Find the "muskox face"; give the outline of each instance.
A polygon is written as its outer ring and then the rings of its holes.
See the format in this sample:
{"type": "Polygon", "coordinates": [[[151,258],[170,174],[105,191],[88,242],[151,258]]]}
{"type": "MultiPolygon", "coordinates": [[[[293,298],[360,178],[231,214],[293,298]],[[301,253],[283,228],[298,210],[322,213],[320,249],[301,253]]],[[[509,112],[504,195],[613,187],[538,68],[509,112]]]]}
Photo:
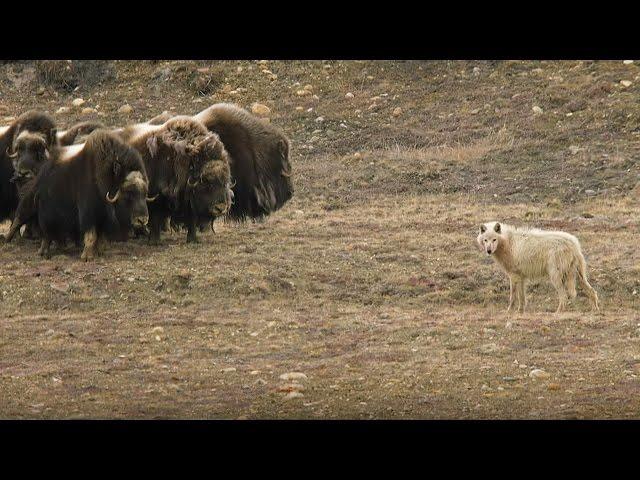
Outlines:
{"type": "Polygon", "coordinates": [[[110,203],[114,205],[118,219],[126,227],[132,227],[136,229],[145,229],[148,222],[148,215],[147,202],[155,200],[155,198],[147,198],[148,187],[148,183],[144,174],[139,171],[133,171],[128,173],[118,190],[113,195],[108,192],[105,199],[110,203]]]}
{"type": "Polygon", "coordinates": [[[49,148],[45,135],[36,132],[22,131],[15,139],[11,148],[7,153],[12,160],[14,169],[14,174],[12,181],[20,184],[35,176],[41,167],[48,159],[50,155],[49,148]]]}
{"type": "Polygon", "coordinates": [[[225,215],[231,207],[233,198],[233,193],[231,189],[231,183],[230,172],[228,163],[222,160],[208,161],[202,169],[201,173],[197,176],[192,172],[187,182],[187,192],[191,203],[191,207],[199,218],[215,218],[225,215]]]}

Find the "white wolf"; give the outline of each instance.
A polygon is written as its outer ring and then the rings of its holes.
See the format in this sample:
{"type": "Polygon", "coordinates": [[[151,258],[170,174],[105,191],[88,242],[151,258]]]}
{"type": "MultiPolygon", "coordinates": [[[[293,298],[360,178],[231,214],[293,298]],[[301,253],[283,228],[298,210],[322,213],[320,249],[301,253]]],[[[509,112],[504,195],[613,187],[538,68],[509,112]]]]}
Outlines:
{"type": "Polygon", "coordinates": [[[477,241],[480,248],[489,255],[505,270],[510,280],[510,297],[508,311],[510,311],[516,298],[518,303],[517,309],[523,312],[526,306],[526,298],[525,289],[527,280],[547,277],[558,293],[558,312],[564,311],[568,293],[572,298],[576,298],[576,273],[579,282],[589,299],[593,309],[598,310],[598,295],[587,280],[586,265],[578,239],[574,236],[564,232],[522,228],[517,228],[496,222],[490,222],[481,225],[477,241]]]}

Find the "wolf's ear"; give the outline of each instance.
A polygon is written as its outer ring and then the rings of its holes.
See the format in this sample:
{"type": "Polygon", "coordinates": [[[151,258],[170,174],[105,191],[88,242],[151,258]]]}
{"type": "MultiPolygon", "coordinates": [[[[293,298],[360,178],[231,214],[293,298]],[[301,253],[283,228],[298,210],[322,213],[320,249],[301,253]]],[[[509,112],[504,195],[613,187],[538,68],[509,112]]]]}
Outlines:
{"type": "Polygon", "coordinates": [[[481,234],[486,232],[486,230],[487,230],[485,225],[484,224],[480,226],[480,232],[481,234]]]}
{"type": "Polygon", "coordinates": [[[494,231],[497,233],[501,233],[501,225],[498,223],[496,223],[494,227],[494,231]]]}

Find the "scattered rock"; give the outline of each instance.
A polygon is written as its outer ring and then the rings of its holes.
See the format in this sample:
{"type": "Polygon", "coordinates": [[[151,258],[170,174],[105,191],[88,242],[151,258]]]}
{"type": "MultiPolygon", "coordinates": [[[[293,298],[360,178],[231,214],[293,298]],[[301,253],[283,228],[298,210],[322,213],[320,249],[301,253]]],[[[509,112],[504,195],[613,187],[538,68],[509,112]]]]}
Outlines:
{"type": "Polygon", "coordinates": [[[395,117],[397,117],[401,115],[402,113],[402,109],[399,107],[397,107],[393,110],[392,115],[395,117]]]}
{"type": "Polygon", "coordinates": [[[45,92],[45,88],[41,86],[36,90],[36,94],[39,95],[43,95],[45,92]]]}
{"type": "Polygon", "coordinates": [[[300,106],[298,106],[294,109],[297,111],[304,111],[304,107],[300,106]]]}
{"type": "Polygon", "coordinates": [[[597,192],[591,189],[587,189],[586,191],[585,189],[585,195],[590,196],[595,196],[597,192]]]}
{"type": "Polygon", "coordinates": [[[315,119],[315,122],[320,123],[324,122],[324,117],[320,116],[315,119]]]}
{"type": "Polygon", "coordinates": [[[577,146],[573,145],[572,144],[569,148],[570,153],[573,155],[577,154],[581,149],[577,146]]]}
{"type": "Polygon", "coordinates": [[[266,116],[270,115],[271,111],[270,108],[263,104],[257,102],[252,104],[251,109],[252,113],[259,116],[266,116]]]}
{"type": "Polygon", "coordinates": [[[624,59],[623,64],[627,65],[635,63],[634,62],[634,60],[625,60],[624,59]]]}
{"type": "Polygon", "coordinates": [[[348,92],[347,94],[346,92],[345,98],[350,99],[354,98],[354,94],[350,92],[348,92]]]}
{"type": "Polygon", "coordinates": [[[549,389],[547,390],[555,391],[560,390],[560,385],[556,383],[550,383],[547,388],[549,389]]]}
{"type": "Polygon", "coordinates": [[[280,375],[279,378],[286,381],[293,380],[297,380],[306,379],[308,378],[304,373],[300,372],[288,372],[290,373],[285,373],[280,375]]]}
{"type": "Polygon", "coordinates": [[[584,218],[590,219],[595,217],[594,216],[594,215],[588,212],[584,212],[580,215],[584,218]]]}
{"type": "Polygon", "coordinates": [[[224,373],[229,373],[237,371],[235,367],[228,367],[221,370],[224,373]]]}
{"type": "Polygon", "coordinates": [[[118,113],[125,114],[129,114],[133,111],[133,107],[132,107],[128,104],[124,104],[118,109],[118,113]]]}
{"type": "Polygon", "coordinates": [[[54,113],[61,115],[63,114],[67,114],[70,112],[70,108],[65,106],[61,107],[54,113]]]}
{"type": "Polygon", "coordinates": [[[534,369],[529,373],[529,377],[532,378],[549,378],[550,376],[551,375],[542,369],[534,369]]]}
{"type": "Polygon", "coordinates": [[[81,98],[77,98],[72,101],[72,105],[75,107],[79,107],[83,105],[85,102],[85,100],[81,98]]]}
{"type": "Polygon", "coordinates": [[[628,80],[621,80],[620,83],[623,87],[627,88],[631,86],[632,84],[632,82],[628,80]]]}
{"type": "Polygon", "coordinates": [[[533,106],[532,111],[533,109],[534,114],[541,114],[543,113],[543,109],[541,107],[537,106],[533,106]]]}
{"type": "Polygon", "coordinates": [[[301,398],[305,396],[301,393],[296,391],[293,391],[284,396],[284,399],[288,400],[297,398],[301,398]]]}
{"type": "Polygon", "coordinates": [[[304,96],[311,95],[311,92],[307,90],[301,89],[296,91],[296,95],[300,96],[304,96]]]}
{"type": "Polygon", "coordinates": [[[97,111],[95,108],[85,107],[87,108],[83,108],[81,112],[83,115],[87,115],[97,113],[97,111]]]}

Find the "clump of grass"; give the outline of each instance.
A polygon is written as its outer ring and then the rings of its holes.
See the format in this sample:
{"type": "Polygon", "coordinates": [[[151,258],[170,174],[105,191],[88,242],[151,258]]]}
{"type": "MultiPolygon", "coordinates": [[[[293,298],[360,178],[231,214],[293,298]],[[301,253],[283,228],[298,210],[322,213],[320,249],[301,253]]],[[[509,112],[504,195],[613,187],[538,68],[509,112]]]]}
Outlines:
{"type": "Polygon", "coordinates": [[[220,66],[212,66],[210,67],[194,69],[187,78],[187,87],[197,95],[202,96],[210,95],[220,88],[224,82],[225,78],[225,70],[220,66]]]}
{"type": "Polygon", "coordinates": [[[45,60],[36,62],[36,78],[39,84],[50,87],[56,90],[60,90],[70,92],[79,86],[89,87],[100,84],[104,81],[115,77],[113,62],[104,61],[84,60],[80,61],[74,60],[45,60]]]}

